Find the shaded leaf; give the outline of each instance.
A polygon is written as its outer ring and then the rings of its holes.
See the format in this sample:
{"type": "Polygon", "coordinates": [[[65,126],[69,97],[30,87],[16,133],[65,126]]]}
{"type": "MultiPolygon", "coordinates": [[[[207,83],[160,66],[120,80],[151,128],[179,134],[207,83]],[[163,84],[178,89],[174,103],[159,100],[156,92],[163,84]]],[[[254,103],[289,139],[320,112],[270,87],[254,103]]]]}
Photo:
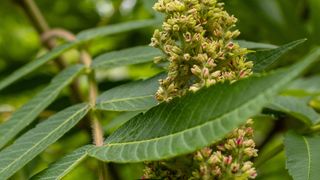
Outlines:
{"type": "Polygon", "coordinates": [[[257,51],[254,53],[248,54],[248,59],[252,61],[253,61],[254,65],[253,70],[255,72],[261,72],[268,68],[269,67],[274,63],[283,55],[290,50],[296,47],[306,41],[306,39],[302,39],[287,44],[275,49],[267,50],[263,50],[257,51]]]}
{"type": "Polygon", "coordinates": [[[236,82],[232,84],[225,83],[202,89],[195,94],[191,93],[181,98],[177,98],[168,103],[163,103],[155,107],[143,114],[141,114],[130,120],[107,138],[105,146],[99,147],[94,147],[88,151],[89,155],[104,161],[121,162],[133,162],[157,160],[173,157],[179,155],[193,152],[196,150],[218,141],[249,118],[256,114],[289,82],[301,73],[320,57],[320,48],[315,51],[305,58],[305,60],[286,69],[277,71],[268,75],[258,77],[254,76],[236,82]]]}
{"type": "Polygon", "coordinates": [[[165,74],[160,74],[147,80],[143,80],[134,82],[113,88],[101,94],[97,99],[96,108],[101,110],[120,111],[133,111],[146,110],[158,104],[158,103],[154,96],[159,86],[158,80],[163,78],[165,74]]]}
{"type": "Polygon", "coordinates": [[[34,97],[28,102],[15,112],[12,115],[7,121],[0,125],[0,150],[4,146],[18,134],[22,130],[35,120],[38,115],[56,99],[59,94],[67,85],[71,83],[74,78],[85,68],[81,65],[76,65],[68,68],[59,73],[52,81],[49,86],[44,89],[38,94],[34,97]]]}
{"type": "Polygon", "coordinates": [[[161,51],[155,48],[147,46],[137,46],[139,47],[135,47],[117,51],[111,52],[106,53],[94,59],[93,64],[92,63],[93,68],[111,68],[121,66],[136,64],[142,63],[151,62],[153,61],[154,57],[162,55],[161,51]]]}
{"type": "Polygon", "coordinates": [[[72,170],[87,157],[87,150],[92,146],[87,145],[80,148],[65,156],[56,162],[51,165],[46,169],[40,172],[40,173],[30,179],[39,180],[54,180],[61,179],[66,175],[72,170]]]}
{"type": "Polygon", "coordinates": [[[292,82],[284,92],[284,93],[289,94],[309,95],[316,95],[320,94],[320,75],[315,75],[317,76],[314,76],[306,78],[301,78],[296,80],[292,82]]]}
{"type": "Polygon", "coordinates": [[[320,152],[319,154],[320,146],[320,136],[309,137],[296,134],[292,133],[287,133],[284,141],[287,160],[286,161],[286,168],[288,169],[289,173],[293,178],[295,180],[318,180],[320,175],[320,152]]]}
{"type": "Polygon", "coordinates": [[[290,115],[300,120],[309,125],[313,125],[320,122],[320,116],[315,110],[308,106],[307,101],[298,98],[287,96],[279,96],[267,107],[274,110],[289,114],[290,115]]]}
{"type": "Polygon", "coordinates": [[[53,49],[52,51],[29,63],[17,70],[7,77],[0,81],[0,91],[16,81],[22,78],[26,75],[32,72],[49,61],[56,58],[60,55],[68,50],[69,50],[76,46],[76,44],[72,43],[68,43],[66,44],[65,44],[53,49]]]}
{"type": "Polygon", "coordinates": [[[38,125],[33,129],[24,134],[19,138],[11,145],[6,148],[0,152],[0,179],[6,179],[10,177],[50,145],[56,141],[61,137],[79,122],[87,113],[89,109],[89,105],[85,104],[80,104],[68,108],[54,115],[38,125]]]}

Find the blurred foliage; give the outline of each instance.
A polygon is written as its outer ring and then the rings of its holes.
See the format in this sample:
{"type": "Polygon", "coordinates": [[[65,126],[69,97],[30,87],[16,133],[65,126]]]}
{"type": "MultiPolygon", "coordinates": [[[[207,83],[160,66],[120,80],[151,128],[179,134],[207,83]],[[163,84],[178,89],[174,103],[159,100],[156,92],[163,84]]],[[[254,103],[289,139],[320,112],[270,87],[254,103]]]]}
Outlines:
{"type": "MultiPolygon", "coordinates": [[[[308,52],[310,48],[320,44],[320,14],[320,0],[227,0],[225,8],[239,19],[238,26],[242,33],[240,39],[279,45],[307,37],[308,41],[280,61],[277,66],[287,65],[297,60],[308,52]]],[[[153,14],[150,7],[155,0],[60,0],[48,1],[35,0],[51,27],[63,28],[75,34],[82,30],[94,27],[133,20],[151,18],[153,14]]],[[[41,54],[47,51],[41,44],[40,37],[33,25],[19,5],[13,1],[3,0],[0,4],[0,80],[4,77],[41,54]]],[[[0,93],[0,122],[5,120],[13,111],[24,103],[47,84],[57,71],[50,63],[28,76],[24,80],[19,82],[0,93]]],[[[12,179],[25,179],[43,169],[49,164],[77,147],[91,142],[90,133],[83,127],[87,124],[74,127],[85,129],[81,131],[71,131],[61,140],[54,144],[15,175],[12,179]]],[[[144,45],[149,43],[153,30],[149,28],[128,33],[100,39],[90,42],[90,52],[94,57],[104,52],[138,45],[144,45]]],[[[159,71],[152,64],[146,64],[142,66],[132,66],[98,72],[99,85],[102,90],[111,88],[129,81],[152,76],[159,71]]],[[[262,176],[258,179],[290,179],[284,168],[284,155],[280,154],[258,169],[262,176]]],[[[96,161],[88,158],[64,179],[96,179],[96,161]]],[[[121,179],[135,179],[141,176],[141,164],[118,165],[110,164],[109,171],[121,179]]],[[[259,121],[256,126],[258,145],[267,137],[273,126],[269,120],[259,121]]],[[[67,96],[69,92],[65,91],[63,96],[52,105],[41,116],[46,117],[58,110],[69,105],[67,96]]],[[[107,113],[102,115],[107,123],[120,113],[107,113]]],[[[320,97],[315,97],[311,104],[320,112],[320,97]]],[[[282,140],[280,136],[276,136],[275,143],[268,144],[267,148],[263,150],[264,153],[268,151],[268,146],[272,146],[282,140]]],[[[71,52],[65,55],[68,59],[77,59],[77,54],[71,52]]],[[[320,64],[314,68],[312,73],[319,72],[320,64]]]]}

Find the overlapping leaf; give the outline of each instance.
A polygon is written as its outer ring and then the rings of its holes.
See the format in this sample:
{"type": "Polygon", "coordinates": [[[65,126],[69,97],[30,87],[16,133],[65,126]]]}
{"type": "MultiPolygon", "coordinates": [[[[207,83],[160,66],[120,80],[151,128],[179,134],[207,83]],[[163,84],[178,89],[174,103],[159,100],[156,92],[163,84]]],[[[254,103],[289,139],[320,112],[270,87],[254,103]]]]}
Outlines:
{"type": "Polygon", "coordinates": [[[87,145],[89,146],[84,146],[80,148],[65,156],[56,162],[51,165],[46,169],[41,172],[35,176],[30,179],[35,180],[54,180],[61,179],[83,160],[87,157],[87,151],[91,146],[87,145]]]}
{"type": "Polygon", "coordinates": [[[306,41],[306,39],[302,39],[287,44],[275,49],[267,50],[263,50],[257,51],[254,53],[249,54],[248,57],[249,60],[253,61],[254,65],[253,69],[255,73],[256,72],[261,72],[276,62],[279,58],[280,57],[290,50],[296,47],[306,41]]]}
{"type": "Polygon", "coordinates": [[[133,111],[146,110],[158,104],[154,96],[159,86],[158,80],[164,77],[164,74],[160,74],[156,76],[147,80],[142,81],[142,80],[116,87],[105,92],[100,95],[97,100],[96,108],[101,110],[120,111],[133,111]]]}
{"type": "Polygon", "coordinates": [[[162,55],[161,51],[155,48],[148,46],[137,46],[139,47],[135,47],[118,51],[117,51],[106,53],[94,59],[93,64],[93,68],[110,68],[120,66],[150,62],[152,62],[154,57],[162,55]]]}
{"type": "Polygon", "coordinates": [[[319,58],[320,54],[320,48],[313,52],[303,61],[287,69],[278,71],[269,75],[258,77],[251,77],[232,84],[225,83],[203,89],[194,94],[189,94],[179,99],[175,99],[169,103],[163,103],[158,106],[153,108],[145,113],[137,116],[122,126],[106,140],[106,144],[101,147],[94,147],[88,151],[89,155],[104,161],[125,162],[133,162],[154,160],[158,160],[192,152],[219,140],[250,117],[258,113],[282,88],[319,58]]]}
{"type": "Polygon", "coordinates": [[[286,113],[300,120],[309,125],[313,125],[320,122],[320,116],[315,110],[308,106],[306,100],[288,96],[278,96],[268,107],[274,110],[286,113]]]}
{"type": "Polygon", "coordinates": [[[11,118],[2,124],[0,126],[0,149],[16,136],[22,130],[26,127],[49,105],[53,102],[62,90],[64,88],[85,68],[81,65],[76,65],[68,68],[63,71],[54,78],[48,87],[47,87],[34,97],[30,101],[24,105],[22,107],[12,114],[11,118]]]}
{"type": "Polygon", "coordinates": [[[11,145],[6,148],[0,152],[0,179],[7,179],[20,169],[31,160],[44,150],[50,145],[56,141],[61,137],[79,122],[87,113],[89,109],[89,105],[85,104],[80,104],[68,108],[54,115],[38,125],[33,129],[24,134],[19,138],[11,145]]]}
{"type": "Polygon", "coordinates": [[[316,95],[320,94],[320,75],[318,75],[314,76],[305,78],[301,78],[296,80],[288,86],[284,93],[288,93],[294,95],[316,95]]]}
{"type": "Polygon", "coordinates": [[[294,180],[318,180],[320,176],[320,152],[319,154],[320,146],[320,136],[316,136],[312,137],[304,136],[292,133],[288,133],[285,137],[284,141],[287,160],[286,161],[286,167],[294,180]]]}

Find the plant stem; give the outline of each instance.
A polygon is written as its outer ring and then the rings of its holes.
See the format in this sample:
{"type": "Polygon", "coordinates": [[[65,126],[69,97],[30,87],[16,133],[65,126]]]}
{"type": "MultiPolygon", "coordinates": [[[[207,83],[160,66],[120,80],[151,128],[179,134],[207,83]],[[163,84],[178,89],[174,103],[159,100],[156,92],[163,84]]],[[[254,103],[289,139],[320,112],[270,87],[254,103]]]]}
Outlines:
{"type": "MultiPolygon", "coordinates": [[[[98,118],[97,113],[94,107],[95,107],[98,91],[97,85],[95,77],[95,73],[94,69],[91,69],[91,66],[92,60],[90,56],[86,51],[82,50],[81,51],[81,60],[82,62],[86,67],[88,71],[87,75],[89,87],[89,98],[88,100],[92,108],[92,109],[89,115],[89,118],[91,122],[93,137],[94,144],[97,146],[103,146],[104,142],[103,133],[103,129],[101,123],[100,123],[98,118]]],[[[99,169],[98,167],[99,175],[99,180],[103,180],[107,179],[107,172],[105,163],[101,162],[99,162],[99,169]]]]}
{"type": "Polygon", "coordinates": [[[271,159],[283,151],[284,147],[284,145],[282,144],[280,144],[275,147],[269,152],[264,156],[260,156],[255,163],[256,168],[257,167],[260,167],[262,165],[267,161],[271,159]]]}

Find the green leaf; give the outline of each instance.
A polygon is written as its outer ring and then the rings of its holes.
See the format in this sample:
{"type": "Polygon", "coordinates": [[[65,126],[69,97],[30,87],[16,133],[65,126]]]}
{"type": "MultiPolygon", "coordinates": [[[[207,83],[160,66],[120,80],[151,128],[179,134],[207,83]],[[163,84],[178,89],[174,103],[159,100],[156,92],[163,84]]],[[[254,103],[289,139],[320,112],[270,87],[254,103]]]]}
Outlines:
{"type": "Polygon", "coordinates": [[[315,110],[308,106],[307,102],[306,100],[288,96],[279,96],[267,107],[274,110],[289,114],[290,115],[300,120],[309,125],[313,125],[318,123],[319,121],[320,123],[320,116],[315,110]]]}
{"type": "Polygon", "coordinates": [[[107,133],[113,132],[114,130],[118,128],[126,122],[131,119],[137,115],[141,113],[144,113],[144,111],[128,111],[130,112],[125,112],[116,117],[117,118],[112,119],[112,121],[105,126],[104,129],[107,133]]]}
{"type": "Polygon", "coordinates": [[[154,96],[159,86],[158,80],[163,78],[165,74],[159,74],[147,80],[143,80],[134,82],[127,84],[122,85],[109,90],[101,94],[97,99],[96,108],[101,110],[118,111],[133,111],[146,110],[158,104],[158,103],[154,96]]]}
{"type": "Polygon", "coordinates": [[[249,54],[248,57],[249,60],[253,61],[254,64],[253,71],[257,73],[260,72],[264,71],[266,69],[274,63],[283,55],[290,50],[296,47],[306,41],[306,39],[302,39],[287,44],[275,49],[267,50],[263,50],[257,51],[254,53],[249,54]]]}
{"type": "Polygon", "coordinates": [[[46,169],[40,172],[40,173],[30,179],[39,180],[54,180],[61,179],[77,166],[79,164],[87,157],[87,150],[92,146],[88,145],[80,148],[65,156],[56,162],[51,165],[46,169]]]}
{"type": "Polygon", "coordinates": [[[278,47],[278,46],[270,44],[260,43],[254,42],[243,40],[236,40],[235,42],[239,44],[241,46],[239,47],[250,49],[274,49],[278,47]]]}
{"type": "Polygon", "coordinates": [[[81,45],[86,42],[91,40],[105,36],[126,32],[128,31],[146,27],[158,24],[160,20],[141,20],[137,21],[126,22],[112,25],[110,25],[105,27],[101,27],[83,31],[76,36],[77,40],[69,43],[64,44],[54,49],[50,52],[41,57],[36,59],[30,63],[17,70],[0,82],[0,91],[33,71],[43,65],[47,62],[58,57],[63,53],[71,49],[81,45]]]}
{"type": "Polygon", "coordinates": [[[67,85],[71,83],[74,78],[85,68],[81,65],[75,65],[64,70],[57,75],[52,81],[49,86],[44,89],[27,103],[15,112],[12,114],[11,118],[6,121],[0,125],[0,150],[4,146],[18,134],[22,130],[35,120],[38,115],[48,106],[56,99],[59,94],[67,85]]]}
{"type": "Polygon", "coordinates": [[[301,78],[296,80],[292,82],[284,92],[285,94],[289,94],[312,95],[319,95],[320,93],[320,75],[315,75],[317,76],[314,76],[306,78],[301,78]]]}
{"type": "Polygon", "coordinates": [[[99,38],[101,37],[119,33],[121,33],[142,28],[159,24],[159,20],[153,19],[151,20],[142,20],[127,22],[116,24],[109,25],[104,27],[100,27],[82,31],[76,36],[78,40],[82,42],[89,41],[93,39],[99,38]]]}
{"type": "Polygon", "coordinates": [[[110,52],[104,54],[94,59],[93,64],[92,63],[93,68],[111,68],[121,66],[136,64],[142,63],[151,62],[153,61],[154,57],[162,55],[161,51],[155,48],[147,46],[138,46],[140,47],[135,47],[118,51],[110,52]]]}
{"type": "Polygon", "coordinates": [[[107,138],[105,146],[89,149],[89,155],[104,161],[121,162],[135,162],[157,160],[173,157],[179,155],[193,152],[196,150],[218,141],[248,119],[259,112],[285,85],[302,72],[319,58],[320,54],[320,48],[313,52],[303,61],[287,69],[277,71],[268,75],[258,77],[254,76],[239,81],[232,84],[226,83],[217,85],[203,89],[194,94],[190,93],[182,98],[177,98],[168,103],[163,103],[155,107],[143,114],[141,114],[130,120],[107,138]]]}
{"type": "Polygon", "coordinates": [[[293,178],[295,180],[318,180],[320,176],[320,152],[319,154],[320,146],[320,136],[309,137],[295,134],[293,133],[287,133],[284,141],[287,160],[286,163],[286,168],[288,169],[289,173],[293,178]]]}
{"type": "Polygon", "coordinates": [[[33,61],[27,64],[21,68],[17,70],[7,77],[1,81],[0,82],[0,91],[7,87],[16,81],[22,78],[26,75],[32,72],[36,69],[43,65],[49,61],[56,58],[61,54],[71,49],[77,45],[73,43],[68,43],[53,49],[52,51],[33,61]]]}
{"type": "Polygon", "coordinates": [[[33,129],[24,134],[19,138],[11,145],[6,148],[0,152],[0,179],[7,179],[20,169],[50,145],[56,141],[61,137],[79,122],[87,113],[89,109],[89,105],[85,104],[80,104],[68,108],[54,115],[38,125],[33,129]]]}

